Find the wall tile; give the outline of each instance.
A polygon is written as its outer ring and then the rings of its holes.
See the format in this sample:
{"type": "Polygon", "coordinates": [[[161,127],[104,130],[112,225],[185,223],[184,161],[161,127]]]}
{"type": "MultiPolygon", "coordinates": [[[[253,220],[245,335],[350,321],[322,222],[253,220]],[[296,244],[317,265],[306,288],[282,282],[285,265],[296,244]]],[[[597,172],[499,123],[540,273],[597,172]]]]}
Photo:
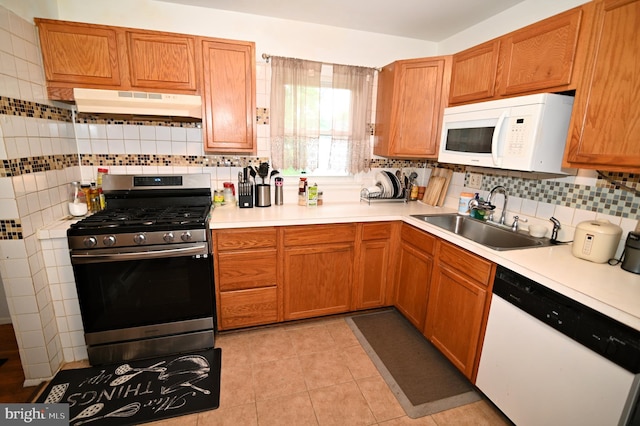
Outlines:
{"type": "Polygon", "coordinates": [[[31,364],[27,366],[25,373],[30,378],[36,379],[45,378],[50,378],[53,374],[51,366],[47,363],[42,363],[40,364],[31,364]]]}
{"type": "Polygon", "coordinates": [[[18,297],[13,297],[8,301],[13,307],[14,311],[16,315],[27,314],[35,314],[39,313],[37,302],[35,296],[20,296],[18,297]]]}
{"type": "Polygon", "coordinates": [[[45,341],[43,332],[40,330],[37,331],[33,331],[21,333],[22,347],[26,349],[38,347],[45,347],[45,341]]]}

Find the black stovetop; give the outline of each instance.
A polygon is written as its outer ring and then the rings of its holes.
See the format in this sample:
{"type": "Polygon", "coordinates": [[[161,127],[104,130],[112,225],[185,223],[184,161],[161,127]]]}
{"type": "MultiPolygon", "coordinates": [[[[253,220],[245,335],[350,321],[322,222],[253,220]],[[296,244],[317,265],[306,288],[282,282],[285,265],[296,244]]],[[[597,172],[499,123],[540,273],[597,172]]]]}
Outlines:
{"type": "Polygon", "coordinates": [[[163,206],[158,207],[118,208],[108,208],[85,218],[76,223],[71,225],[68,234],[74,235],[152,231],[199,229],[206,227],[211,206],[163,206]]]}

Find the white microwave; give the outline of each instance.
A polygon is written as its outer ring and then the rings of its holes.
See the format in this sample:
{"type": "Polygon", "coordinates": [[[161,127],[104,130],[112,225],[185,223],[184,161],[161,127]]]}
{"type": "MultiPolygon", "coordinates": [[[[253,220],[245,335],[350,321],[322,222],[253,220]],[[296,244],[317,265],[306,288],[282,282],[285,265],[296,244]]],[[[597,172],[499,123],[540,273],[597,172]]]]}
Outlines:
{"type": "Polygon", "coordinates": [[[445,108],[444,113],[438,162],[514,170],[553,173],[566,173],[561,166],[573,104],[573,96],[544,93],[445,108]]]}

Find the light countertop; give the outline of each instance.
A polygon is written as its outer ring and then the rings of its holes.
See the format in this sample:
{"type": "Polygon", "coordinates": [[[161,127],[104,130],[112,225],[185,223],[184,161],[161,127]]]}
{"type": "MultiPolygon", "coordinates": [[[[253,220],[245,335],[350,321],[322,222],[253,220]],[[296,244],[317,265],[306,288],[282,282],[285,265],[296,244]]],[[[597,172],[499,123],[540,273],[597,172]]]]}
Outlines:
{"type": "Polygon", "coordinates": [[[326,204],[315,207],[305,207],[292,204],[262,208],[251,208],[241,209],[234,206],[216,207],[212,212],[210,228],[216,229],[334,223],[400,220],[415,226],[523,275],[575,300],[640,331],[640,275],[624,271],[620,267],[594,263],[572,256],[570,245],[506,251],[496,251],[410,216],[414,214],[455,213],[453,209],[428,206],[419,202],[399,203],[374,203],[370,205],[364,202],[354,203],[326,204]]]}

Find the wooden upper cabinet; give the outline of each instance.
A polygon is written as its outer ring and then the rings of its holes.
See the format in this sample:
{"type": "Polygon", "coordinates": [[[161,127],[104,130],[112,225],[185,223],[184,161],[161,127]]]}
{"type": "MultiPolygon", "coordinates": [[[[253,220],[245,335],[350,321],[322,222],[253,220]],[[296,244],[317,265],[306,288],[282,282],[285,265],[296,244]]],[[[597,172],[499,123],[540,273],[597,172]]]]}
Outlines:
{"type": "Polygon", "coordinates": [[[119,90],[155,91],[173,93],[195,94],[199,92],[198,58],[196,54],[196,38],[192,36],[154,31],[136,30],[118,27],[40,19],[35,19],[39,29],[45,73],[50,99],[73,101],[72,89],[76,87],[119,90]]]}
{"type": "Polygon", "coordinates": [[[205,39],[202,43],[203,73],[203,102],[205,106],[203,120],[205,147],[205,151],[227,153],[225,152],[251,153],[255,151],[256,126],[255,113],[255,44],[250,42],[225,42],[211,41],[205,39]]]}
{"type": "Polygon", "coordinates": [[[640,17],[640,0],[605,0],[595,2],[595,16],[591,42],[589,46],[588,61],[581,83],[576,92],[569,137],[564,158],[566,166],[614,171],[640,172],[640,144],[637,139],[640,132],[640,104],[637,97],[640,92],[640,74],[637,66],[640,61],[640,38],[638,34],[638,24],[640,17]]]}
{"type": "Polygon", "coordinates": [[[489,99],[494,96],[498,61],[501,40],[497,39],[471,48],[453,55],[452,60],[452,66],[449,103],[454,104],[489,99]]]}
{"type": "Polygon", "coordinates": [[[61,83],[69,83],[71,87],[80,85],[97,87],[102,86],[121,86],[120,50],[117,32],[114,28],[84,24],[40,19],[35,19],[38,26],[45,74],[48,82],[61,83]]]}
{"type": "Polygon", "coordinates": [[[195,51],[196,47],[196,41],[195,37],[183,35],[164,35],[127,31],[127,37],[128,57],[130,69],[130,80],[132,88],[160,90],[175,90],[196,92],[198,87],[197,80],[195,51]]]}
{"type": "Polygon", "coordinates": [[[379,75],[374,154],[387,157],[410,158],[437,158],[438,146],[443,111],[448,99],[451,61],[451,56],[397,61],[383,68],[379,75]]]}
{"type": "Polygon", "coordinates": [[[584,12],[582,7],[578,7],[518,30],[501,38],[500,69],[502,73],[499,83],[501,95],[507,95],[525,93],[556,88],[564,90],[575,88],[575,83],[572,79],[578,48],[578,41],[584,12]]]}

